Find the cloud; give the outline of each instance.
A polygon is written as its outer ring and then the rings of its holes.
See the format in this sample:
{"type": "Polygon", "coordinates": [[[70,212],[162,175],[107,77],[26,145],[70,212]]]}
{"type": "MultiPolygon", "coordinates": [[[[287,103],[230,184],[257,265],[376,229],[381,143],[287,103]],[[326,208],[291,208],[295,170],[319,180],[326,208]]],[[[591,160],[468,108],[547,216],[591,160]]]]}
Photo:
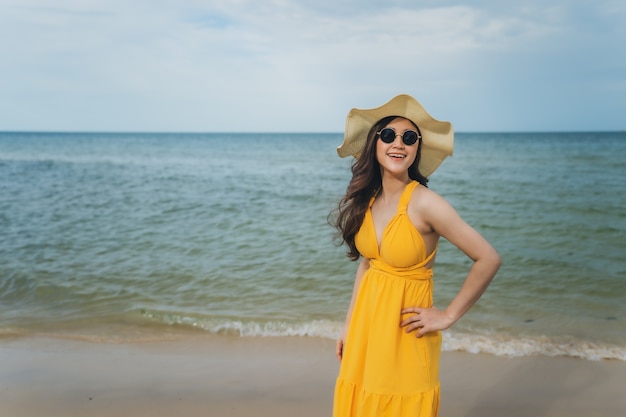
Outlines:
{"type": "Polygon", "coordinates": [[[519,129],[514,120],[523,104],[506,106],[503,101],[522,99],[527,111],[533,111],[529,104],[537,99],[526,92],[543,92],[554,105],[568,84],[560,77],[590,80],[590,97],[602,90],[624,87],[624,48],[617,36],[624,36],[625,11],[620,2],[601,1],[590,11],[583,3],[559,1],[548,4],[533,0],[516,6],[493,1],[462,2],[413,2],[333,1],[304,2],[292,0],[184,1],[56,1],[54,8],[42,0],[0,1],[0,54],[11,58],[2,63],[0,110],[12,117],[1,129],[140,130],[296,130],[341,130],[348,108],[377,106],[400,91],[416,95],[436,117],[456,120],[467,129],[519,129]],[[614,51],[610,58],[599,52],[609,44],[614,51]],[[594,62],[575,61],[584,55],[593,57],[594,62]]]}

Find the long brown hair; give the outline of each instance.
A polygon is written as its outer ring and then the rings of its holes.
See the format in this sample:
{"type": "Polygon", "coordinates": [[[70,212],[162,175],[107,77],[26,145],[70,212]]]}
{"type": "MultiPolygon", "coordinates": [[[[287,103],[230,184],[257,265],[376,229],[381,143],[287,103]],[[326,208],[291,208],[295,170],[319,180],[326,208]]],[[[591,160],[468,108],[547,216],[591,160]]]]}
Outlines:
{"type": "MultiPolygon", "coordinates": [[[[378,132],[385,127],[393,120],[402,116],[389,116],[378,121],[370,130],[363,150],[359,158],[354,160],[351,168],[352,176],[345,193],[337,207],[329,216],[329,223],[337,229],[336,237],[339,245],[346,244],[348,248],[347,254],[348,258],[354,261],[359,259],[360,255],[355,245],[355,237],[360,228],[369,205],[370,200],[380,192],[382,184],[381,170],[376,155],[376,147],[378,132]]],[[[428,179],[419,173],[418,167],[420,159],[422,143],[420,139],[415,160],[408,170],[409,177],[427,187],[428,179]]],[[[409,120],[416,128],[419,132],[419,127],[409,120]]]]}

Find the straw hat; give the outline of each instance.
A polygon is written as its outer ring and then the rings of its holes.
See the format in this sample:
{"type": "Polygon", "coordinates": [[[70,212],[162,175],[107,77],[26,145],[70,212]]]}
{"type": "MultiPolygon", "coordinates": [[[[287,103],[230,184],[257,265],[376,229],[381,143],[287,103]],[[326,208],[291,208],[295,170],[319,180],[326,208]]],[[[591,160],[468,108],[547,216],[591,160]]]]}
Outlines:
{"type": "Polygon", "coordinates": [[[454,131],[451,123],[437,120],[428,114],[421,104],[412,97],[404,94],[395,97],[385,104],[379,107],[371,109],[351,109],[347,117],[343,144],[337,148],[337,152],[340,157],[352,156],[359,158],[367,139],[367,135],[373,126],[380,120],[389,116],[399,116],[411,120],[419,127],[422,137],[421,159],[418,167],[421,174],[427,177],[431,175],[447,156],[451,156],[453,152],[454,131]]]}

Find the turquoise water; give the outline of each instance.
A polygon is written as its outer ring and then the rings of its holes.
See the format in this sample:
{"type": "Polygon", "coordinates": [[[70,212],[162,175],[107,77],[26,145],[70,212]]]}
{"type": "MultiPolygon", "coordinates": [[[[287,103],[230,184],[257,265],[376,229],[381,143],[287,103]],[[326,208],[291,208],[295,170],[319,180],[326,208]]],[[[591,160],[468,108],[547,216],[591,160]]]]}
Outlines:
{"type": "MultiPolygon", "coordinates": [[[[356,267],[332,241],[333,231],[325,220],[348,183],[350,161],[337,158],[334,148],[341,143],[341,134],[180,134],[0,133],[0,337],[25,337],[40,334],[111,341],[166,338],[189,331],[247,336],[306,335],[334,338],[342,327],[356,267]]],[[[626,360],[626,223],[625,170],[626,133],[553,133],[493,134],[457,134],[455,152],[431,178],[430,187],[448,199],[466,220],[490,240],[502,255],[504,264],[491,287],[473,310],[444,335],[444,349],[507,355],[567,355],[590,359],[611,358],[626,360]]],[[[445,240],[441,243],[435,273],[435,304],[445,306],[457,291],[468,270],[469,261],[445,240]]]]}

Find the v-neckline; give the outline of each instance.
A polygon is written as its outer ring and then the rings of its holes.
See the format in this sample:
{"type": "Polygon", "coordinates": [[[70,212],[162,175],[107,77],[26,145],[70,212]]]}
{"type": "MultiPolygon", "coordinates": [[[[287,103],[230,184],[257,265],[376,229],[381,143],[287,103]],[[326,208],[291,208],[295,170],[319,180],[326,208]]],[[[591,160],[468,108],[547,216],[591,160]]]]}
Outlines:
{"type": "MultiPolygon", "coordinates": [[[[404,188],[397,203],[396,212],[388,221],[383,229],[379,241],[375,223],[374,220],[372,211],[372,207],[377,197],[373,197],[368,209],[370,219],[373,230],[376,243],[377,251],[377,255],[380,256],[382,244],[388,229],[392,223],[401,213],[400,208],[403,201],[404,196],[407,191],[407,189],[412,182],[409,182],[404,188]]],[[[408,201],[407,206],[408,208],[408,201]]]]}

